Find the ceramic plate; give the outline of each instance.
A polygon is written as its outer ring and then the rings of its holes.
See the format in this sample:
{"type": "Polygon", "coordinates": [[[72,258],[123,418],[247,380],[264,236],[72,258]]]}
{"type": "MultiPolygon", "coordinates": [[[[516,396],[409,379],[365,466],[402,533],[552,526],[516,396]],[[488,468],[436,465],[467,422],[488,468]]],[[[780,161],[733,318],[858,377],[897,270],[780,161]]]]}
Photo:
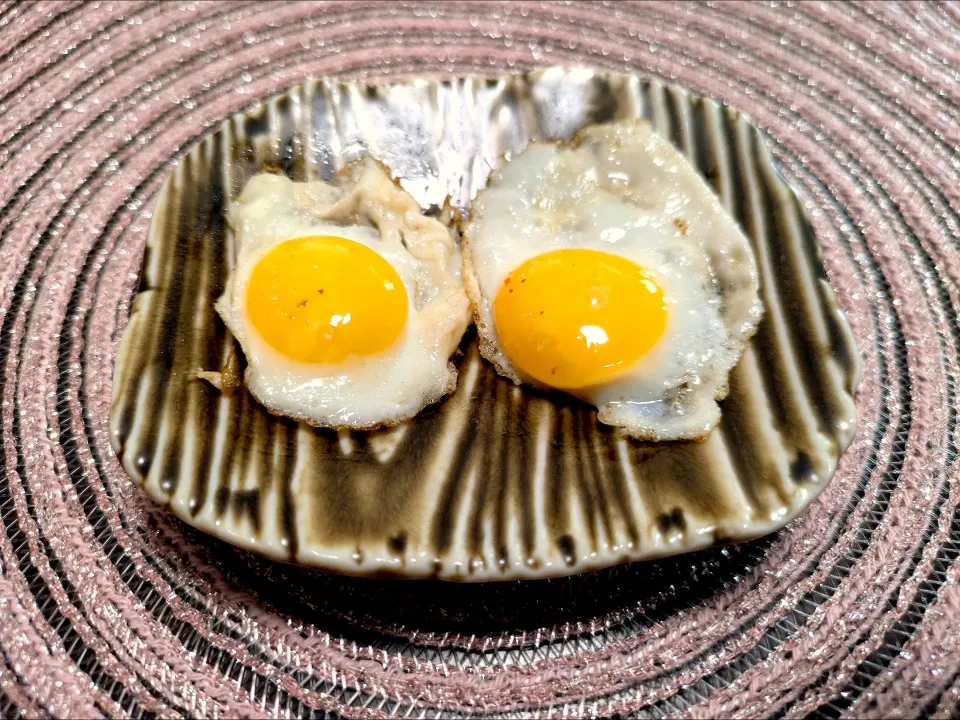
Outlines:
{"type": "Polygon", "coordinates": [[[500,78],[419,79],[378,86],[312,79],[223,124],[179,161],[158,197],[134,305],[116,363],[111,427],[114,447],[124,467],[151,496],[189,524],[229,542],[276,559],[353,574],[483,580],[562,576],[623,562],[670,555],[768,534],[802,512],[828,482],[855,429],[854,393],[860,371],[856,347],[826,279],[815,238],[801,203],[776,170],[761,134],[742,113],[717,102],[630,75],[555,68],[500,78]],[[332,177],[338,168],[369,153],[386,163],[426,209],[440,207],[447,197],[464,210],[501,158],[518,153],[534,138],[567,138],[585,124],[644,115],[694,163],[750,236],[760,270],[766,317],[733,374],[720,425],[703,443],[644,444],[618,437],[583,404],[514,387],[480,358],[472,331],[462,343],[458,391],[401,426],[371,433],[319,430],[270,415],[243,390],[227,397],[194,376],[199,369],[216,370],[236,348],[212,306],[223,289],[233,242],[223,212],[253,173],[270,168],[300,180],[332,177]]]}

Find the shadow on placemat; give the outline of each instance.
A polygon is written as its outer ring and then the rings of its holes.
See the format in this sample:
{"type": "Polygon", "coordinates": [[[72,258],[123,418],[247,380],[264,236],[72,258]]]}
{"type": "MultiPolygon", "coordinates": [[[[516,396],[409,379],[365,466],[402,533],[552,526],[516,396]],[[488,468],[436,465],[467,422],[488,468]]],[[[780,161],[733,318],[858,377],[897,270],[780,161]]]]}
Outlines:
{"type": "Polygon", "coordinates": [[[501,636],[544,629],[575,633],[592,630],[576,624],[598,621],[597,631],[628,620],[648,626],[682,610],[699,604],[723,588],[736,583],[762,561],[777,534],[753,541],[659,560],[624,565],[567,578],[475,584],[461,584],[432,580],[390,580],[348,577],[276,563],[211,538],[210,559],[223,570],[229,583],[242,587],[271,609],[340,637],[357,642],[380,644],[384,633],[398,636],[425,635],[501,636]]]}

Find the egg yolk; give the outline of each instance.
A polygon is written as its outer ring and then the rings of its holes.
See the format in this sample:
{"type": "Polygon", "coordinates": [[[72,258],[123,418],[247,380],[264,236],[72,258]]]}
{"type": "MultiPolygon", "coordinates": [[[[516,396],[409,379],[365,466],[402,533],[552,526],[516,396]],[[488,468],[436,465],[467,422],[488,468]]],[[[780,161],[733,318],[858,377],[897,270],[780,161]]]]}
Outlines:
{"type": "Polygon", "coordinates": [[[277,245],[261,258],[251,274],[246,295],[247,315],[259,335],[275,350],[291,360],[313,364],[342,362],[351,356],[369,356],[385,350],[395,342],[402,332],[408,316],[408,300],[405,288],[395,269],[380,254],[360,243],[335,236],[311,236],[286,241],[277,245]]]}
{"type": "Polygon", "coordinates": [[[494,301],[494,319],[503,350],[520,370],[544,384],[561,389],[584,388],[609,380],[626,370],[657,344],[666,327],[667,311],[663,291],[650,274],[632,261],[604,252],[585,249],[561,249],[535,256],[513,270],[505,280],[494,301]]]}

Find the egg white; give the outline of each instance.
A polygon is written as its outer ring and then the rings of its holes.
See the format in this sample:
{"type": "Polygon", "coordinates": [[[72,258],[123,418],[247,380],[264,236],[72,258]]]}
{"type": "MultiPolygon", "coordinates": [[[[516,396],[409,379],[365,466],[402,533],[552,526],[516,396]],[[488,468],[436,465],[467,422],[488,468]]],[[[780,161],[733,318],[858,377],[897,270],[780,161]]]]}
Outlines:
{"type": "Polygon", "coordinates": [[[572,145],[535,143],[507,164],[475,199],[465,229],[464,278],[477,321],[482,353],[504,375],[519,383],[539,384],[514,365],[501,347],[493,315],[493,303],[507,275],[531,257],[562,248],[596,249],[631,260],[653,275],[663,289],[668,310],[666,329],[654,348],[622,374],[608,382],[567,392],[597,407],[600,421],[622,428],[628,434],[648,441],[703,438],[720,421],[717,400],[726,394],[729,374],[761,315],[755,264],[746,238],[686,159],[642,121],[587,128],[572,145]]]}
{"type": "Polygon", "coordinates": [[[295,183],[285,177],[265,174],[252,177],[228,217],[235,234],[236,260],[225,290],[215,307],[240,344],[247,362],[244,380],[252,395],[270,411],[318,426],[363,429],[402,422],[456,388],[457,372],[450,361],[469,322],[468,303],[459,276],[459,254],[447,228],[434,219],[423,216],[417,202],[395,184],[380,166],[368,159],[347,170],[338,186],[321,182],[295,183]],[[389,348],[375,355],[350,358],[339,364],[308,364],[291,360],[272,348],[253,327],[246,308],[247,287],[255,266],[270,250],[289,239],[327,234],[360,243],[380,254],[397,272],[407,293],[408,320],[400,336],[389,348]]]}

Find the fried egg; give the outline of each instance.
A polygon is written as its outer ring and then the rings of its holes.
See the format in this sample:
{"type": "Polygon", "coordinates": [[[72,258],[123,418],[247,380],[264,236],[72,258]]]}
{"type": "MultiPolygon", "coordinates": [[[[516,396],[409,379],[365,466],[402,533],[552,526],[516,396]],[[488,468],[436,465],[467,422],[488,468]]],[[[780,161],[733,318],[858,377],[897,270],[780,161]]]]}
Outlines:
{"type": "Polygon", "coordinates": [[[336,184],[317,182],[296,183],[283,176],[262,173],[251,178],[227,217],[234,232],[235,261],[216,309],[240,345],[248,365],[243,378],[252,395],[270,411],[318,426],[359,429],[395,424],[411,417],[455,388],[457,373],[450,361],[470,321],[469,306],[461,281],[459,251],[449,229],[438,220],[424,216],[418,203],[395,183],[377,162],[367,159],[345,169],[336,184]]]}
{"type": "Polygon", "coordinates": [[[747,238],[688,161],[643,120],[588,127],[569,144],[534,143],[494,175],[491,185],[477,195],[464,230],[464,277],[478,327],[482,354],[504,375],[515,382],[565,392],[597,407],[599,420],[637,438],[653,441],[703,438],[720,421],[718,402],[727,393],[728,377],[761,316],[756,265],[747,238]]]}

